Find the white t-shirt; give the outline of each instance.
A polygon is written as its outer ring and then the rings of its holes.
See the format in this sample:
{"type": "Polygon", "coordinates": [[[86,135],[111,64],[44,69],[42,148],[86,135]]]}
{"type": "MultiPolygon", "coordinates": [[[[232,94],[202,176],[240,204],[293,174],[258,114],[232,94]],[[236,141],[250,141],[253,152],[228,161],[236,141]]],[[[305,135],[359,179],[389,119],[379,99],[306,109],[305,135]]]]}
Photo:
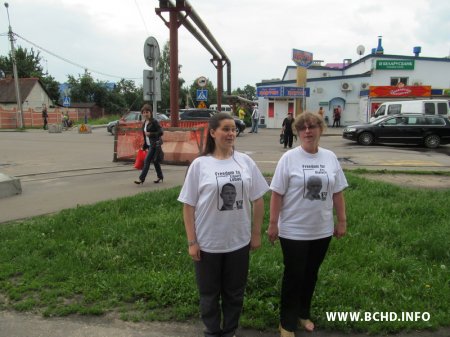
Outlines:
{"type": "Polygon", "coordinates": [[[202,156],[195,159],[189,167],[178,201],[195,207],[195,228],[197,240],[201,249],[206,252],[219,253],[234,251],[249,244],[251,236],[251,202],[260,198],[269,190],[267,182],[254,162],[248,155],[235,151],[231,158],[224,160],[218,160],[211,156],[202,156]]]}
{"type": "Polygon", "coordinates": [[[298,147],[285,153],[278,162],[271,184],[270,189],[283,196],[278,224],[280,237],[295,240],[315,240],[331,236],[334,230],[333,207],[333,194],[344,190],[348,184],[335,154],[328,150],[320,148],[316,154],[310,154],[298,147]]]}

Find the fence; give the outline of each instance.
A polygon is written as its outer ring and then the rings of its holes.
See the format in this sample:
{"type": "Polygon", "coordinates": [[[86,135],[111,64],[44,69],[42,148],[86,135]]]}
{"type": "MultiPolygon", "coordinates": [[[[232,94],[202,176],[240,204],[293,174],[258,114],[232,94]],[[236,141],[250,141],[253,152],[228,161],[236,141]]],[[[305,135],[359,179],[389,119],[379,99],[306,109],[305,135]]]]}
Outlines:
{"type": "MultiPolygon", "coordinates": [[[[170,121],[160,123],[164,130],[162,150],[164,151],[164,159],[163,163],[177,165],[189,165],[204,149],[208,127],[208,122],[186,121],[179,121],[180,127],[170,127],[170,121]]],[[[115,136],[113,161],[134,161],[137,151],[141,148],[143,143],[142,124],[141,122],[131,124],[129,123],[125,126],[119,124],[115,136]]]]}
{"type": "MultiPolygon", "coordinates": [[[[62,124],[61,113],[63,111],[68,113],[70,119],[76,122],[80,120],[84,120],[86,114],[90,119],[90,112],[83,109],[68,109],[56,108],[54,109],[48,109],[48,124],[62,124]]],[[[14,129],[19,127],[18,118],[18,114],[16,108],[11,109],[11,110],[0,108],[0,129],[14,129]]],[[[43,127],[42,111],[36,111],[32,109],[28,109],[23,111],[24,127],[43,127]]]]}

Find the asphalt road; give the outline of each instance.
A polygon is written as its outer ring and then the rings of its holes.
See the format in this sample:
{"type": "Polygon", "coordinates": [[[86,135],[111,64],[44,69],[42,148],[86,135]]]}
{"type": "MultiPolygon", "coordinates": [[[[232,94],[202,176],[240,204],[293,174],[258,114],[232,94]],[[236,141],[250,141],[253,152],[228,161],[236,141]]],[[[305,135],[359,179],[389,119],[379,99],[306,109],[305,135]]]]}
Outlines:
{"type": "MultiPolygon", "coordinates": [[[[95,128],[91,134],[80,134],[75,130],[51,134],[42,130],[31,130],[24,132],[0,132],[0,173],[20,178],[23,194],[0,199],[0,223],[55,212],[65,208],[133,195],[142,192],[182,185],[186,166],[162,165],[165,176],[164,184],[152,184],[155,173],[152,169],[144,186],[137,186],[133,182],[139,175],[131,163],[121,162],[113,162],[113,137],[107,133],[105,128],[95,128]]],[[[435,151],[417,146],[389,146],[381,145],[365,147],[346,140],[341,137],[342,130],[329,128],[321,139],[321,145],[335,152],[344,168],[394,169],[419,170],[450,170],[450,145],[443,146],[435,151]]],[[[250,155],[264,173],[270,173],[274,171],[277,161],[285,151],[279,143],[280,129],[260,129],[258,134],[250,134],[246,132],[236,139],[236,148],[250,155]]]]}

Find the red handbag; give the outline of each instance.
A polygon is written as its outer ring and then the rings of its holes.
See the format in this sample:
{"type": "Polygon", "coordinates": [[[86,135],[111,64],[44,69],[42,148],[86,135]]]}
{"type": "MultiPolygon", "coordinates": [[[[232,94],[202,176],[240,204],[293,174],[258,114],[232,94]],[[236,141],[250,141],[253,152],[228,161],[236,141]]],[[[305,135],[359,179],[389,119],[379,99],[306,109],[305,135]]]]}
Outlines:
{"type": "Polygon", "coordinates": [[[145,159],[147,154],[147,151],[140,149],[139,149],[136,155],[136,157],[134,167],[139,170],[143,168],[145,159]]]}

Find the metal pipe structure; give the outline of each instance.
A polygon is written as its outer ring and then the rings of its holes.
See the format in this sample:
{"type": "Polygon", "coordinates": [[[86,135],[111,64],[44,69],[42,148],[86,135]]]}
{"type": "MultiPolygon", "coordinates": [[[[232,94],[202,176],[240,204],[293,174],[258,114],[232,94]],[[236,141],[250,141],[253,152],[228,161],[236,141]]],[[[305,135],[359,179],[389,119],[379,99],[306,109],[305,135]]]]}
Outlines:
{"type": "Polygon", "coordinates": [[[187,0],[185,2],[190,9],[188,15],[192,20],[200,29],[205,36],[217,50],[220,54],[222,59],[227,63],[227,94],[231,96],[231,63],[229,59],[221,47],[211,33],[204,23],[192,7],[187,0]]]}
{"type": "Polygon", "coordinates": [[[14,40],[14,35],[11,28],[8,8],[9,4],[5,2],[4,4],[6,8],[7,12],[9,28],[8,33],[11,45],[11,57],[13,65],[13,73],[15,85],[15,90],[17,105],[17,123],[19,128],[24,128],[24,123],[23,110],[20,91],[19,80],[15,53],[14,40]]]}
{"type": "Polygon", "coordinates": [[[181,24],[185,26],[188,31],[210,52],[213,57],[212,62],[217,62],[218,80],[218,91],[217,95],[218,107],[220,109],[222,99],[223,85],[223,62],[227,63],[227,76],[228,94],[231,94],[231,63],[222,49],[190,4],[185,0],[176,0],[176,5],[170,0],[159,0],[160,8],[156,8],[155,11],[170,29],[170,73],[171,87],[170,97],[171,119],[173,127],[178,125],[178,72],[174,75],[171,68],[178,69],[178,34],[172,31],[177,29],[181,24]],[[210,43],[202,36],[188,20],[188,16],[195,23],[210,43]],[[164,11],[170,12],[170,20],[168,23],[160,14],[164,11]],[[219,54],[211,47],[210,42],[219,53],[219,54]],[[187,15],[180,14],[183,10],[187,15]]]}

